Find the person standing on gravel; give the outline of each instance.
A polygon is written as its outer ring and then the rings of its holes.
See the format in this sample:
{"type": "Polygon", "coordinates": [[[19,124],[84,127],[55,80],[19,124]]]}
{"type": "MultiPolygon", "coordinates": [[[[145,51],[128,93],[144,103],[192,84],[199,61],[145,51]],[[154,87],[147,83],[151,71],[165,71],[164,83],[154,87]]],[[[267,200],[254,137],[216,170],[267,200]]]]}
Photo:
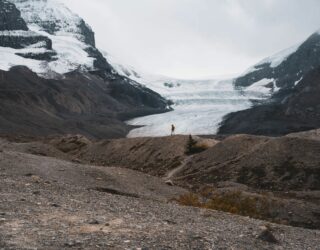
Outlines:
{"type": "Polygon", "coordinates": [[[175,127],[173,123],[171,126],[171,136],[174,135],[175,129],[175,127]]]}

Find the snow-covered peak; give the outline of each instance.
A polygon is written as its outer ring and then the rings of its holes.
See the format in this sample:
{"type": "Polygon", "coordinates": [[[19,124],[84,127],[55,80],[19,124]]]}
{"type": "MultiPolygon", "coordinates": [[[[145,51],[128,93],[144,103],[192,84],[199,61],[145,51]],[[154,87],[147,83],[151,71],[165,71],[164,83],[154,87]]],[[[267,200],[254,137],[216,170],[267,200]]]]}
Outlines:
{"type": "Polygon", "coordinates": [[[20,46],[11,46],[7,44],[1,48],[2,54],[0,58],[0,69],[7,70],[11,67],[17,65],[23,65],[28,67],[36,73],[45,77],[50,77],[56,74],[64,74],[79,69],[86,71],[91,71],[96,70],[95,64],[96,60],[101,60],[99,53],[95,47],[95,43],[94,34],[92,30],[84,21],[81,17],[71,11],[62,3],[56,0],[9,0],[20,12],[22,18],[28,26],[29,31],[15,30],[17,31],[1,31],[0,36],[6,36],[15,37],[13,41],[20,46]],[[44,40],[47,44],[46,48],[52,51],[40,49],[44,40]]]}
{"type": "Polygon", "coordinates": [[[68,34],[76,37],[80,40],[86,42],[86,32],[92,32],[91,28],[86,24],[84,23],[83,19],[73,12],[62,3],[56,0],[10,0],[21,12],[22,18],[26,21],[28,25],[38,25],[42,30],[51,34],[60,35],[64,35],[68,34]],[[87,28],[87,31],[83,30],[87,28]]]}
{"type": "Polygon", "coordinates": [[[259,70],[263,65],[268,64],[271,68],[275,68],[277,67],[283,62],[291,55],[297,51],[301,44],[301,43],[298,44],[291,47],[281,51],[273,55],[262,60],[258,63],[248,69],[242,74],[239,77],[244,76],[255,71],[259,70]]]}
{"type": "Polygon", "coordinates": [[[274,68],[278,66],[283,62],[291,55],[297,51],[301,44],[301,43],[298,44],[291,47],[281,51],[272,56],[266,58],[259,62],[256,66],[262,65],[268,63],[270,63],[270,67],[274,68]]]}

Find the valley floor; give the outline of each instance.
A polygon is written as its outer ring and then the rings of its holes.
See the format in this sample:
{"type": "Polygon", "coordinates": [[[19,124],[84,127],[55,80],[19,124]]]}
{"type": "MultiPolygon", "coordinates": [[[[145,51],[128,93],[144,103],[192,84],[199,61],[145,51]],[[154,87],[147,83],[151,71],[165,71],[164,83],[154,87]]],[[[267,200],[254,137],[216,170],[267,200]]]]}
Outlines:
{"type": "MultiPolygon", "coordinates": [[[[260,199],[274,205],[271,215],[249,208],[249,212],[260,212],[252,217],[267,219],[261,220],[213,210],[203,200],[208,198],[208,193],[201,198],[197,204],[183,197],[194,197],[189,192],[199,190],[197,181],[209,184],[205,176],[210,176],[209,172],[202,172],[214,161],[209,157],[216,155],[215,160],[227,161],[223,153],[216,154],[222,148],[227,157],[232,157],[232,152],[238,154],[228,163],[233,170],[231,175],[225,167],[226,175],[231,176],[242,170],[241,159],[245,160],[262,146],[265,152],[269,142],[271,149],[275,147],[272,143],[291,145],[305,144],[306,151],[309,144],[317,151],[319,130],[278,139],[244,136],[235,136],[220,141],[198,137],[194,137],[196,147],[202,147],[203,152],[197,152],[191,156],[186,151],[186,146],[189,142],[189,136],[179,136],[155,138],[140,138],[92,141],[82,136],[71,136],[43,138],[7,137],[0,139],[0,249],[7,249],[300,249],[320,249],[320,231],[303,228],[308,227],[318,228],[319,222],[318,213],[319,209],[318,202],[319,195],[316,190],[295,191],[285,192],[287,186],[282,185],[283,192],[264,191],[254,186],[255,172],[248,174],[247,185],[233,182],[212,182],[213,193],[226,197],[236,189],[238,195],[235,199],[253,200],[259,203],[260,199]],[[299,228],[268,222],[285,218],[281,223],[303,226],[299,228]],[[189,171],[195,173],[194,177],[185,173],[189,171]],[[180,206],[181,204],[197,206],[195,207],[180,206]],[[180,184],[181,188],[171,184],[180,184]],[[235,148],[230,152],[230,145],[235,148]]],[[[317,158],[309,155],[306,159],[300,158],[308,167],[317,158]]],[[[308,185],[318,185],[309,178],[308,185]]],[[[281,158],[273,154],[277,161],[281,162],[281,158]]],[[[288,183],[295,183],[295,176],[288,183]]],[[[239,208],[235,202],[232,209],[239,208]]],[[[297,168],[295,174],[301,175],[297,168]]],[[[279,185],[284,183],[276,180],[279,185]]]]}
{"type": "Polygon", "coordinates": [[[168,201],[171,197],[186,191],[180,188],[165,185],[160,179],[130,170],[115,168],[105,168],[81,165],[51,158],[4,150],[0,155],[0,243],[1,249],[300,249],[319,249],[320,243],[320,231],[270,224],[268,226],[279,243],[271,243],[259,236],[266,227],[266,222],[215,211],[188,207],[183,207],[168,201]]]}

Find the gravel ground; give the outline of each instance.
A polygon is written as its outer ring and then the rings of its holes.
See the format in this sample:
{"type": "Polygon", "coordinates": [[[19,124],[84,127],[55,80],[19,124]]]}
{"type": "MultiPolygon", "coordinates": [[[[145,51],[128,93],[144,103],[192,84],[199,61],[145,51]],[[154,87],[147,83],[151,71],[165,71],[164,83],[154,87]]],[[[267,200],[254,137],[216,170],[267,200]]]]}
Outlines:
{"type": "MultiPolygon", "coordinates": [[[[265,228],[266,222],[220,212],[180,206],[176,204],[168,202],[164,198],[183,191],[161,184],[161,180],[150,176],[138,174],[139,178],[146,177],[146,182],[140,181],[140,189],[131,189],[127,182],[130,178],[118,178],[116,174],[109,173],[117,182],[113,181],[113,190],[118,190],[120,195],[103,192],[92,189],[90,179],[93,175],[83,175],[80,179],[77,174],[69,175],[67,170],[62,171],[58,170],[76,167],[81,173],[96,172],[97,176],[101,176],[101,169],[94,167],[77,165],[55,159],[13,152],[1,152],[0,160],[0,249],[154,249],[300,249],[306,249],[315,250],[320,249],[320,231],[269,224],[272,233],[279,243],[271,243],[258,237],[265,228]],[[38,171],[49,167],[54,175],[47,175],[38,171]],[[148,194],[150,182],[154,183],[154,189],[148,194]],[[159,196],[153,199],[151,194],[160,192],[159,196]],[[31,172],[26,174],[26,168],[31,172]]],[[[135,179],[134,171],[131,171],[132,179],[135,179]]]]}

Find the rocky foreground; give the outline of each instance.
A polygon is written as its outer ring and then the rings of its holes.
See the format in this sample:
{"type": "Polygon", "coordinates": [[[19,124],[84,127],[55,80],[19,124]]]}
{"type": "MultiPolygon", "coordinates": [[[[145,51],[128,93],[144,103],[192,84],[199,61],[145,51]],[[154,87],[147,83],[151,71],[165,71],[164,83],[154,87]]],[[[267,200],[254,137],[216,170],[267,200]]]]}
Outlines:
{"type": "MultiPolygon", "coordinates": [[[[181,206],[178,198],[196,189],[198,178],[190,182],[190,187],[185,183],[178,183],[184,179],[176,180],[196,158],[223,143],[215,140],[197,138],[197,146],[209,147],[201,153],[190,154],[185,151],[188,137],[180,136],[164,138],[151,138],[92,141],[80,136],[68,136],[45,139],[23,138],[4,138],[0,140],[0,249],[300,249],[320,249],[320,231],[283,225],[209,209],[181,206]],[[103,148],[110,150],[127,151],[127,162],[125,153],[119,155],[123,158],[121,163],[124,167],[114,164],[103,166],[103,148]],[[158,162],[155,157],[162,160],[169,151],[168,161],[174,165],[166,164],[166,171],[161,167],[158,175],[154,169],[152,174],[160,177],[148,175],[151,166],[158,162]],[[139,157],[144,155],[149,156],[149,164],[142,165],[148,159],[139,157]],[[176,183],[186,188],[171,185],[176,183]],[[135,162],[131,154],[136,154],[135,162]],[[101,155],[99,159],[93,152],[101,155]],[[89,151],[90,148],[101,149],[89,151]],[[127,148],[122,145],[126,141],[127,148]],[[139,164],[141,169],[137,171],[139,164]]],[[[318,132],[294,135],[294,137],[316,139],[318,132]]],[[[241,191],[244,184],[234,182],[232,186],[241,191]]],[[[246,191],[251,194],[258,191],[248,184],[246,191]]],[[[316,206],[318,197],[314,196],[312,205],[316,206]]],[[[306,194],[303,199],[295,198],[298,203],[308,198],[306,194]]],[[[110,162],[117,159],[111,157],[110,162]]],[[[312,204],[310,198],[307,204],[312,204]]]]}

